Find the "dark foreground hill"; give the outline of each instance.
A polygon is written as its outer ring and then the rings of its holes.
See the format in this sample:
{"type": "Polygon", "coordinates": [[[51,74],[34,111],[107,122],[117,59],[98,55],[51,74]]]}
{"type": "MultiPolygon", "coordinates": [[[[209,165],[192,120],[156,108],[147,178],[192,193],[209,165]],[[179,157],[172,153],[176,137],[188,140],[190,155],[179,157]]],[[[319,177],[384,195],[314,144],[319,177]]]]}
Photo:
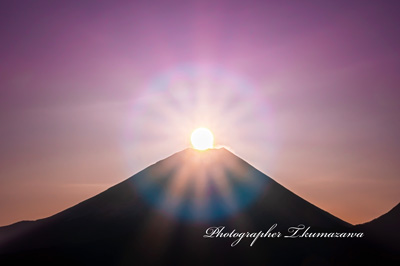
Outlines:
{"type": "Polygon", "coordinates": [[[400,254],[400,232],[399,228],[400,222],[400,203],[399,203],[387,213],[367,223],[355,226],[357,230],[368,232],[369,235],[372,240],[382,246],[384,246],[400,254]]]}
{"type": "Polygon", "coordinates": [[[44,265],[352,265],[365,264],[396,265],[398,258],[397,254],[377,247],[363,238],[288,238],[288,227],[310,227],[309,232],[360,232],[350,225],[313,205],[294,194],[225,149],[216,149],[203,152],[187,149],[153,165],[98,195],[51,217],[33,222],[23,222],[0,228],[0,265],[21,265],[25,264],[44,265]],[[202,237],[211,231],[210,227],[224,227],[222,233],[239,232],[266,232],[277,224],[269,233],[275,233],[275,237],[260,237],[250,246],[255,237],[243,238],[235,247],[230,246],[238,237],[233,234],[212,238],[202,237]]]}

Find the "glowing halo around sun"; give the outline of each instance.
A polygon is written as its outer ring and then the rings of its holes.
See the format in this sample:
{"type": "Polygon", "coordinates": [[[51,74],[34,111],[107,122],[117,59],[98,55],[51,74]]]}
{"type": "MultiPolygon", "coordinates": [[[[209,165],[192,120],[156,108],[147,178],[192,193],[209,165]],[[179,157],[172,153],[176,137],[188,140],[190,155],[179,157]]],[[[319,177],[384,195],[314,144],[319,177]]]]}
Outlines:
{"type": "MultiPolygon", "coordinates": [[[[139,89],[135,90],[134,97],[126,100],[130,112],[123,116],[127,121],[123,123],[125,128],[120,146],[125,154],[128,173],[133,169],[140,170],[142,166],[189,147],[195,148],[191,141],[193,130],[201,126],[211,129],[214,140],[213,147],[227,147],[256,164],[261,160],[269,160],[273,166],[274,155],[279,143],[275,123],[276,115],[269,101],[268,96],[279,92],[278,88],[267,83],[253,84],[239,73],[233,73],[222,68],[209,65],[184,64],[175,66],[153,75],[146,80],[138,80],[139,89]]],[[[121,106],[125,106],[125,101],[121,106]]]]}
{"type": "Polygon", "coordinates": [[[212,149],[214,145],[214,137],[212,133],[209,129],[202,127],[200,128],[195,129],[191,135],[191,141],[193,148],[194,148],[198,150],[203,150],[212,149]]]}
{"type": "MultiPolygon", "coordinates": [[[[172,160],[160,161],[160,172],[144,172],[135,179],[133,189],[155,210],[180,221],[191,223],[214,221],[228,217],[242,210],[258,197],[265,178],[255,178],[250,182],[240,182],[249,170],[245,164],[239,164],[220,147],[225,147],[255,164],[262,165],[266,162],[273,166],[274,154],[279,142],[274,119],[277,115],[272,108],[267,95],[279,94],[279,89],[268,83],[253,84],[239,73],[235,74],[218,67],[202,65],[180,65],[151,76],[149,80],[138,80],[141,90],[135,90],[135,97],[128,101],[130,112],[125,116],[126,122],[121,148],[126,153],[127,173],[138,170],[151,163],[176,153],[172,160]]],[[[279,113],[280,117],[286,113],[279,113]]]]}

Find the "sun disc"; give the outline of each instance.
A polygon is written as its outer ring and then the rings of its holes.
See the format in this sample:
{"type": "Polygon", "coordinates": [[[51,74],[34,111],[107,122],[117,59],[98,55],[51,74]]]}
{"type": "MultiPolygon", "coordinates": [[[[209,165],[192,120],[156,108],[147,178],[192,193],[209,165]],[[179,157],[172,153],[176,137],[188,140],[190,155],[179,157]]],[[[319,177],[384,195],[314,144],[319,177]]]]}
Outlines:
{"type": "Polygon", "coordinates": [[[204,150],[213,148],[214,144],[214,137],[212,133],[209,129],[203,127],[195,129],[191,135],[191,141],[193,148],[197,149],[198,150],[204,150]]]}

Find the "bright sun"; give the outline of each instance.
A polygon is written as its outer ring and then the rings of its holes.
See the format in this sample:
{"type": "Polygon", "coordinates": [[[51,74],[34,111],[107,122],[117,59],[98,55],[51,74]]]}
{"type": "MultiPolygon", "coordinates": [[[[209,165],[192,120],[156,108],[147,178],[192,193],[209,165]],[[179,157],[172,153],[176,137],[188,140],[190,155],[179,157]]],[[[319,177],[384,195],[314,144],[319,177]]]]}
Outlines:
{"type": "Polygon", "coordinates": [[[202,127],[200,128],[195,129],[191,135],[191,142],[193,147],[198,150],[204,150],[208,149],[213,148],[214,142],[214,137],[212,133],[209,129],[202,127]]]}

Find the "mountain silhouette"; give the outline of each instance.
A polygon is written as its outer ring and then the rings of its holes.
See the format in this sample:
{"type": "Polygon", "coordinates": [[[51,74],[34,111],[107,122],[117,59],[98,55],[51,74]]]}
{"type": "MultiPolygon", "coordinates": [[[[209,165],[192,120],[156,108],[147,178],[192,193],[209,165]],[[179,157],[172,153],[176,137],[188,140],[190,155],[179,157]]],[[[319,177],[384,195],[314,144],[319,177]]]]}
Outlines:
{"type": "Polygon", "coordinates": [[[221,237],[209,238],[205,237],[208,228],[224,226],[224,233],[234,232],[265,232],[276,224],[274,231],[289,236],[288,228],[303,225],[311,228],[313,232],[356,232],[355,227],[324,211],[291,192],[226,149],[222,148],[203,151],[186,149],[152,165],[124,181],[93,197],[55,215],[41,220],[21,222],[0,228],[0,265],[31,263],[46,265],[249,265],[350,265],[366,262],[376,262],[397,263],[399,258],[383,250],[378,254],[363,252],[372,250],[373,246],[362,239],[296,238],[259,238],[251,246],[252,238],[243,238],[235,247],[230,246],[237,238],[221,237]]]}
{"type": "Polygon", "coordinates": [[[356,226],[357,229],[363,231],[368,232],[370,237],[374,242],[378,242],[381,245],[391,248],[400,252],[400,244],[399,246],[400,238],[400,231],[396,229],[400,223],[400,203],[399,203],[387,213],[369,222],[362,224],[356,226]]]}

